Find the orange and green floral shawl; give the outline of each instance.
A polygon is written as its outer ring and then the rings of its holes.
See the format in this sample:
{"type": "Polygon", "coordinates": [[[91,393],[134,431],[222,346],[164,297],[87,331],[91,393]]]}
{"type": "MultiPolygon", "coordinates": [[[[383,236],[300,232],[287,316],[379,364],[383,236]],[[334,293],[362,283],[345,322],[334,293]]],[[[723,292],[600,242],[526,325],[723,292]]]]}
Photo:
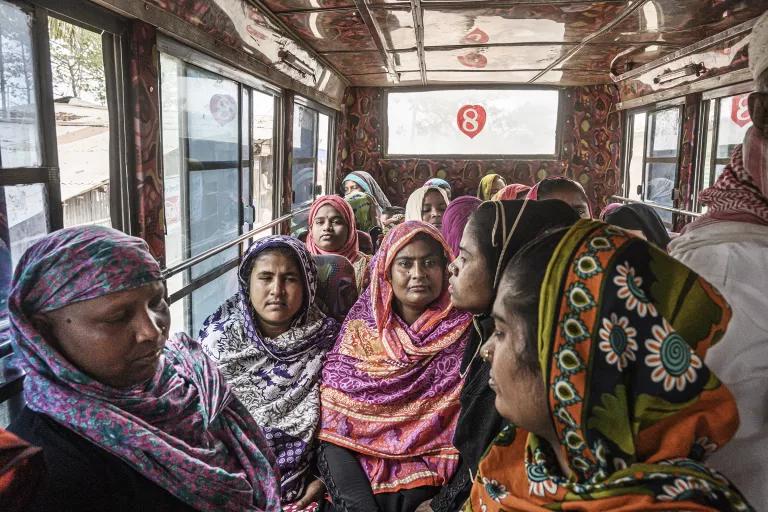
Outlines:
{"type": "Polygon", "coordinates": [[[730,318],[730,308],[714,288],[686,267],[649,244],[601,222],[581,220],[569,231],[556,249],[545,274],[539,308],[539,361],[546,385],[552,420],[565,453],[571,476],[563,476],[550,445],[538,437],[511,426],[504,429],[484,455],[465,511],[534,511],[538,510],[621,511],[670,510],[720,511],[753,510],[723,476],[703,465],[704,457],[732,438],[739,421],[733,397],[703,362],[708,348],[721,338],[730,318]]]}

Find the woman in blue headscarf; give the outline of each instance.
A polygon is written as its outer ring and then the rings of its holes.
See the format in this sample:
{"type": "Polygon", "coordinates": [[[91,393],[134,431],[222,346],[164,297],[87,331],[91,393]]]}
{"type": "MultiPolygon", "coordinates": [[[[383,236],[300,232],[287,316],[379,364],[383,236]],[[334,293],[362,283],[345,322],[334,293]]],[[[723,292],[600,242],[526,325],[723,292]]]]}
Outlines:
{"type": "Polygon", "coordinates": [[[443,189],[446,193],[450,200],[452,196],[452,191],[451,186],[449,182],[443,179],[434,177],[436,178],[431,178],[424,183],[423,187],[437,187],[443,189]]]}
{"type": "Polygon", "coordinates": [[[362,171],[353,171],[344,177],[342,181],[343,191],[343,195],[347,195],[357,191],[365,192],[373,196],[380,208],[392,207],[391,203],[381,188],[372,176],[368,172],[362,171]]]}

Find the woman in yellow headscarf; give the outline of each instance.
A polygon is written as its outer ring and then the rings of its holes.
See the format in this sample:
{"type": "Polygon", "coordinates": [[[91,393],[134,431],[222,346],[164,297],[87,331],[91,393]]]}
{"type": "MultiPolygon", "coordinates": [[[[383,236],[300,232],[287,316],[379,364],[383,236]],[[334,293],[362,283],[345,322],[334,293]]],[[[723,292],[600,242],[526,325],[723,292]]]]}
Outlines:
{"type": "Polygon", "coordinates": [[[499,174],[488,174],[481,179],[478,188],[477,197],[484,201],[490,200],[496,193],[506,186],[505,180],[499,174]]]}

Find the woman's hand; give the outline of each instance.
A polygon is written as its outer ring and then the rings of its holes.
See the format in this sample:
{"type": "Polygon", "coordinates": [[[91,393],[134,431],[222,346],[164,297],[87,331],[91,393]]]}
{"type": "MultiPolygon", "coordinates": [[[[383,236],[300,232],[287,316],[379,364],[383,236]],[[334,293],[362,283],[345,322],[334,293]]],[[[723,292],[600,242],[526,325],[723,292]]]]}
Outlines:
{"type": "Polygon", "coordinates": [[[431,503],[431,499],[422,503],[418,506],[414,512],[432,512],[431,503]]]}
{"type": "Polygon", "coordinates": [[[315,479],[308,484],[303,495],[299,500],[295,502],[295,505],[298,510],[302,510],[310,505],[314,502],[319,501],[323,498],[326,490],[324,483],[320,479],[315,479]]]}

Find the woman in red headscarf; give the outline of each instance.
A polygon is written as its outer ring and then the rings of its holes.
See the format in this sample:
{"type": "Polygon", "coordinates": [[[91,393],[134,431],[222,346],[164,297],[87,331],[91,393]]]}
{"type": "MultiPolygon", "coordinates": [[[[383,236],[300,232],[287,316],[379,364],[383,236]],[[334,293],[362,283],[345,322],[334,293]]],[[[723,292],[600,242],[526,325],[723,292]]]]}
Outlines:
{"type": "Polygon", "coordinates": [[[333,195],[319,196],[313,203],[309,213],[309,233],[306,243],[309,252],[315,255],[336,254],[346,257],[354,267],[358,292],[363,291],[369,282],[368,264],[371,258],[359,250],[359,243],[354,212],[351,206],[343,198],[333,195]]]}

